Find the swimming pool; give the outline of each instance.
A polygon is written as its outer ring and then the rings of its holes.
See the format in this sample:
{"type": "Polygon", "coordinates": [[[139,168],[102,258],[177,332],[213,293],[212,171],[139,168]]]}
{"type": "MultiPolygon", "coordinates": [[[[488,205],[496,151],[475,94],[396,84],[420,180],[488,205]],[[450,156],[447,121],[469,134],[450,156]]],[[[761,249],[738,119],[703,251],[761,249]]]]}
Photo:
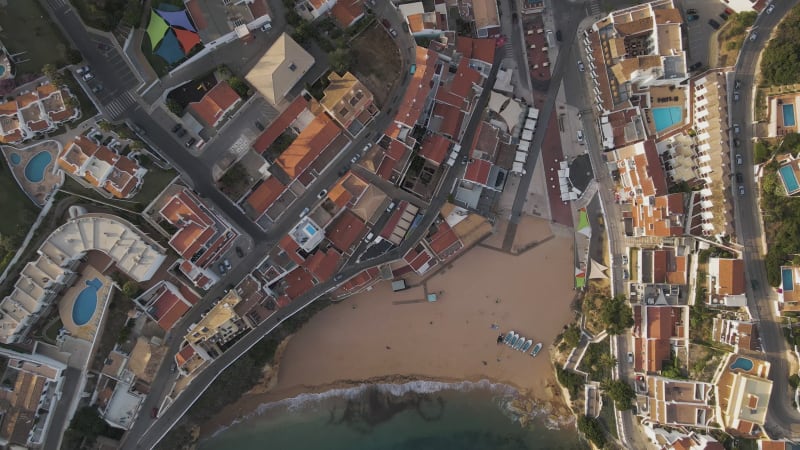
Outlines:
{"type": "Polygon", "coordinates": [[[733,370],[740,369],[744,371],[748,371],[752,370],[754,365],[753,361],[747,358],[737,357],[737,359],[731,364],[730,369],[733,370]]]}
{"type": "Polygon", "coordinates": [[[791,194],[795,192],[800,188],[800,184],[797,179],[790,164],[779,169],[779,172],[787,190],[787,193],[791,194]]]}
{"type": "Polygon", "coordinates": [[[21,162],[21,158],[18,154],[14,153],[11,153],[10,156],[10,160],[13,165],[17,165],[21,162]]]}
{"type": "Polygon", "coordinates": [[[783,122],[784,126],[791,127],[795,126],[795,121],[794,106],[791,104],[782,104],[783,112],[783,122]]]}
{"type": "Polygon", "coordinates": [[[652,113],[655,124],[656,132],[660,132],[677,124],[682,121],[682,107],[660,107],[658,108],[653,108],[652,113]]]}
{"type": "Polygon", "coordinates": [[[46,151],[42,151],[33,157],[26,166],[24,172],[27,179],[31,182],[41,182],[44,177],[45,170],[52,160],[52,157],[50,153],[46,151]]]}
{"type": "Polygon", "coordinates": [[[784,268],[781,270],[782,274],[782,285],[783,291],[792,291],[794,283],[793,280],[793,274],[791,268],[784,268]]]}
{"type": "Polygon", "coordinates": [[[317,231],[315,227],[313,225],[309,224],[308,223],[305,227],[305,230],[308,235],[313,236],[315,235],[317,231]]]}
{"type": "Polygon", "coordinates": [[[97,304],[97,297],[99,289],[102,287],[102,283],[99,279],[95,278],[85,282],[87,286],[78,295],[73,305],[72,318],[74,323],[79,326],[85,325],[91,319],[95,312],[97,304]]]}

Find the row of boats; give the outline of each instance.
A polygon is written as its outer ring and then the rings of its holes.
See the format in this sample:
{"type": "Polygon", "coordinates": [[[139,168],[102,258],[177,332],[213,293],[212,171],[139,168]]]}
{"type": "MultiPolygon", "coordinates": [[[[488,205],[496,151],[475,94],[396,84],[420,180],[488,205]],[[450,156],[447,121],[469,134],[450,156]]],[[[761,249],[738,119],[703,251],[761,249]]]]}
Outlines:
{"type": "MultiPolygon", "coordinates": [[[[503,339],[503,343],[516,350],[526,353],[530,350],[533,344],[532,340],[519,335],[512,330],[505,335],[503,339]]],[[[542,343],[537,343],[530,352],[531,357],[536,357],[542,349],[543,345],[542,343]]]]}

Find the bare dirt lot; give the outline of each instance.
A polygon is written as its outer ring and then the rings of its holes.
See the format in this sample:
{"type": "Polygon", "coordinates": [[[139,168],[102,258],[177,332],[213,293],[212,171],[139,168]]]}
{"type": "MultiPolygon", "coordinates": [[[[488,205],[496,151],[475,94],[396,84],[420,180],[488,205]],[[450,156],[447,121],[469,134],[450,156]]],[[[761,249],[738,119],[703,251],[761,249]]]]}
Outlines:
{"type": "Polygon", "coordinates": [[[387,96],[393,86],[399,79],[401,72],[401,62],[398,48],[390,36],[379,23],[376,22],[368,28],[351,42],[354,55],[353,69],[358,79],[362,81],[373,94],[379,107],[386,104],[387,96]]]}

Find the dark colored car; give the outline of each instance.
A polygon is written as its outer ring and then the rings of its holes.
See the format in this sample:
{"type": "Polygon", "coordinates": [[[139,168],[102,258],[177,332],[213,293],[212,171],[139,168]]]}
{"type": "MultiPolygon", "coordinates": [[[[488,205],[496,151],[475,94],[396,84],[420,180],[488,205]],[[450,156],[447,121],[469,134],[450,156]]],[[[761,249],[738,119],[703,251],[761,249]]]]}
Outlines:
{"type": "Polygon", "coordinates": [[[727,20],[729,16],[725,13],[720,13],[719,16],[723,21],[727,21],[727,20]]]}
{"type": "Polygon", "coordinates": [[[709,19],[708,23],[714,30],[718,30],[720,28],[720,24],[716,21],[712,19],[709,19]]]}
{"type": "Polygon", "coordinates": [[[735,147],[739,147],[741,142],[740,139],[736,138],[733,139],[735,147]]]}
{"type": "Polygon", "coordinates": [[[689,71],[693,71],[698,69],[702,66],[702,62],[698,62],[700,61],[696,62],[690,66],[689,71]]]}
{"type": "Polygon", "coordinates": [[[173,133],[177,133],[182,127],[182,125],[181,124],[177,124],[173,126],[171,130],[173,133]]]}
{"type": "Polygon", "coordinates": [[[157,418],[158,414],[158,409],[157,407],[153,407],[151,411],[151,417],[153,418],[157,418]]]}
{"type": "Polygon", "coordinates": [[[242,257],[244,256],[244,252],[242,248],[238,246],[236,246],[235,249],[235,251],[238,257],[242,257]]]}
{"type": "Polygon", "coordinates": [[[381,22],[384,27],[388,29],[389,28],[391,28],[391,26],[390,22],[386,19],[382,19],[382,21],[381,22]]]}
{"type": "Polygon", "coordinates": [[[736,174],[736,180],[739,184],[743,183],[743,177],[742,173],[738,172],[736,174]]]}
{"type": "Polygon", "coordinates": [[[558,42],[562,41],[562,34],[560,30],[557,30],[556,33],[556,38],[558,42]]]}
{"type": "Polygon", "coordinates": [[[178,131],[177,135],[182,138],[183,137],[187,134],[187,130],[182,128],[178,131]]]}
{"type": "Polygon", "coordinates": [[[255,124],[256,128],[260,131],[264,131],[265,129],[264,125],[259,121],[256,121],[255,124]]]}
{"type": "Polygon", "coordinates": [[[687,21],[694,21],[699,19],[699,15],[695,14],[691,14],[687,16],[687,21]]]}
{"type": "Polygon", "coordinates": [[[186,142],[185,146],[188,148],[192,146],[196,143],[196,139],[195,138],[191,138],[186,142]]]}
{"type": "Polygon", "coordinates": [[[687,15],[688,14],[697,14],[697,10],[693,8],[686,10],[687,15]]]}

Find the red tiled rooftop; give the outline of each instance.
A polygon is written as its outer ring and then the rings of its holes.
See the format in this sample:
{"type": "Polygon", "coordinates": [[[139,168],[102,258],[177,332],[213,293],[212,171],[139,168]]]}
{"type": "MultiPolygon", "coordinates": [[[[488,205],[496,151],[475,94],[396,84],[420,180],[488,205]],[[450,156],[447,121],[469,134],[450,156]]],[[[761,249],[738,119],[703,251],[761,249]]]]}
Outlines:
{"type": "Polygon", "coordinates": [[[180,350],[176,355],[176,362],[179,367],[183,366],[192,356],[196,353],[194,349],[191,345],[187,345],[187,346],[180,350]]]}
{"type": "Polygon", "coordinates": [[[441,164],[447,156],[449,148],[451,142],[446,137],[439,135],[428,135],[423,140],[419,151],[419,155],[437,164],[441,164]]]}
{"type": "Polygon", "coordinates": [[[418,271],[427,263],[431,261],[432,257],[427,251],[418,252],[413,248],[408,251],[404,257],[404,260],[413,270],[418,271]]]}
{"type": "Polygon", "coordinates": [[[187,0],[185,5],[198,31],[206,30],[207,26],[207,23],[203,14],[202,7],[199,0],[187,0]]]}
{"type": "Polygon", "coordinates": [[[454,244],[458,242],[458,238],[454,231],[449,226],[446,221],[442,221],[438,226],[439,227],[432,237],[430,237],[429,242],[431,248],[439,257],[447,249],[451,247],[454,244]]]}
{"type": "Polygon", "coordinates": [[[300,248],[296,241],[289,235],[285,235],[279,242],[279,247],[284,250],[289,258],[293,261],[298,264],[302,264],[304,260],[297,252],[300,248]]]}
{"type": "Polygon", "coordinates": [[[479,60],[493,65],[496,47],[495,38],[475,39],[468,37],[458,36],[456,42],[456,50],[466,58],[479,60]]]}
{"type": "Polygon", "coordinates": [[[326,236],[335,247],[343,252],[348,251],[353,244],[363,235],[366,229],[366,224],[362,221],[349,209],[345,209],[328,227],[326,231],[326,236]]]}
{"type": "Polygon", "coordinates": [[[468,63],[466,59],[462,59],[459,64],[458,69],[452,81],[451,88],[454,94],[466,99],[470,96],[474,85],[480,85],[482,81],[482,78],[479,72],[469,67],[468,63]]]}
{"type": "Polygon", "coordinates": [[[298,136],[287,149],[285,149],[277,159],[276,163],[293,179],[297,178],[304,170],[308,168],[311,164],[329,144],[343,132],[334,121],[324,113],[320,113],[298,136]]]}
{"type": "Polygon", "coordinates": [[[482,185],[487,185],[489,175],[491,170],[492,164],[485,160],[473,160],[468,163],[464,179],[482,185]]]}
{"type": "Polygon", "coordinates": [[[231,87],[228,82],[223,80],[218,83],[197,102],[193,102],[189,104],[189,109],[204,122],[206,126],[214,127],[228,109],[241,99],[237,93],[231,87]]]}
{"type": "Polygon", "coordinates": [[[169,331],[180,318],[189,310],[189,306],[184,303],[181,299],[169,290],[165,289],[159,298],[152,305],[155,309],[152,315],[156,318],[159,325],[162,329],[169,331]]]}
{"type": "Polygon", "coordinates": [[[315,285],[313,276],[303,267],[297,267],[288,274],[286,276],[283,280],[285,284],[285,294],[291,299],[295,299],[311,289],[315,285]]]}
{"type": "Polygon", "coordinates": [[[417,46],[415,63],[416,67],[415,71],[403,97],[394,120],[409,127],[413,127],[419,119],[427,97],[431,89],[431,81],[433,77],[435,64],[437,60],[438,55],[435,51],[417,46]]]}
{"type": "Polygon", "coordinates": [[[331,14],[336,20],[342,28],[346,28],[353,24],[354,20],[363,15],[364,15],[364,9],[363,0],[338,0],[331,10],[331,14]]]}
{"type": "Polygon", "coordinates": [[[267,150],[272,143],[287,129],[308,106],[309,102],[302,96],[298,96],[258,137],[253,144],[253,149],[260,154],[267,150]]]}
{"type": "Polygon", "coordinates": [[[307,259],[305,263],[305,266],[310,273],[315,277],[318,282],[323,282],[333,277],[338,266],[341,256],[335,249],[329,249],[327,253],[321,250],[316,252],[307,259]]]}
{"type": "Polygon", "coordinates": [[[277,199],[284,191],[287,187],[273,175],[263,182],[247,197],[246,202],[260,217],[277,199]]]}
{"type": "Polygon", "coordinates": [[[442,134],[450,136],[457,140],[464,115],[462,111],[455,107],[442,103],[436,103],[432,115],[442,117],[438,132],[442,134]]]}

